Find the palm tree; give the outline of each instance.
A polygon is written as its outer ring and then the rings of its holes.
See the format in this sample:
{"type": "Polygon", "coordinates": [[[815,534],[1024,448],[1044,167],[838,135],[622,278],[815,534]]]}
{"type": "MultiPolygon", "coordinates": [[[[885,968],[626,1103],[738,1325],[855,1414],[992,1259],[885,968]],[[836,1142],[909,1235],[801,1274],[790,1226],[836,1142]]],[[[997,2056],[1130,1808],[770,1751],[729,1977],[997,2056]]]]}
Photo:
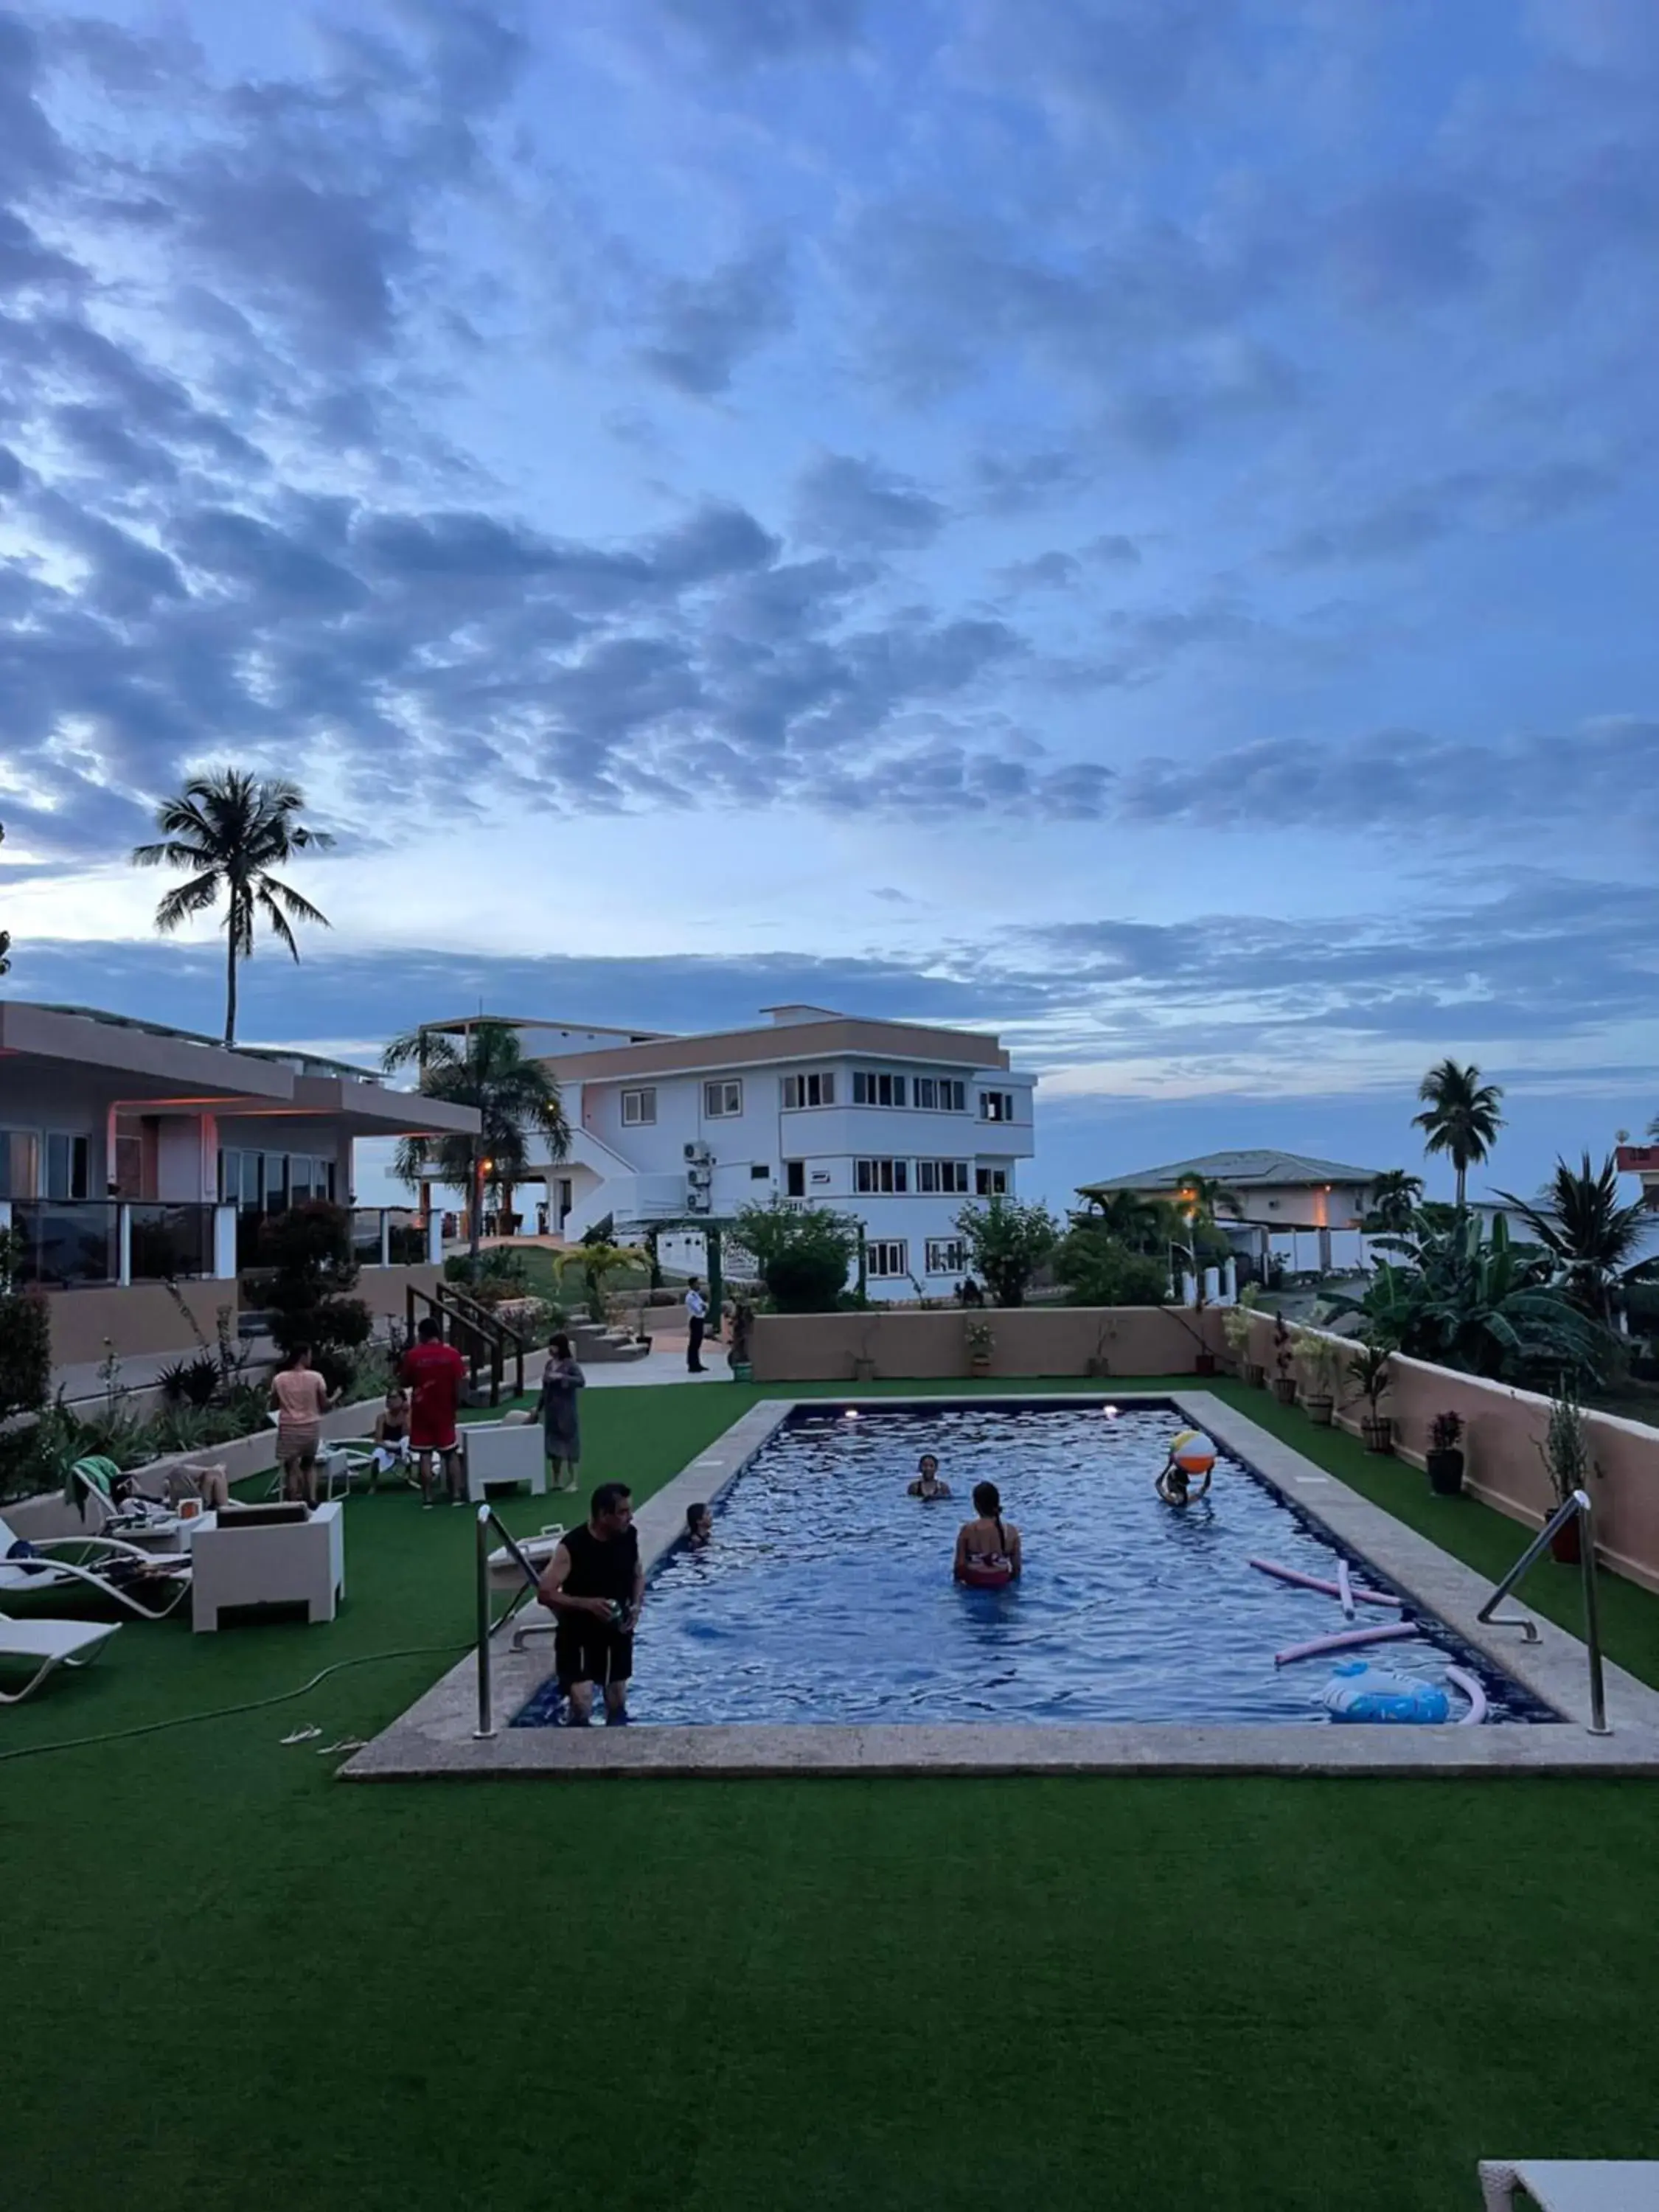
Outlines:
{"type": "Polygon", "coordinates": [[[642,1249],[618,1245],[605,1238],[591,1242],[582,1241],[557,1255],[556,1266],[562,1281],[571,1272],[579,1270],[584,1279],[590,1317],[598,1323],[605,1321],[605,1285],[607,1277],[620,1271],[639,1267],[647,1256],[642,1249]]]}
{"type": "Polygon", "coordinates": [[[1224,1208],[1236,1219],[1243,1218],[1243,1202],[1237,1194],[1224,1187],[1218,1180],[1195,1174],[1183,1177],[1179,1196],[1187,1220],[1194,1225],[1213,1228],[1218,1225],[1218,1211],[1224,1208]]]}
{"type": "Polygon", "coordinates": [[[1424,1194],[1424,1179],[1402,1170],[1388,1170],[1378,1176],[1370,1188],[1369,1206],[1361,1225],[1367,1233],[1400,1234],[1408,1231],[1424,1194]]]}
{"type": "Polygon", "coordinates": [[[482,1125],[477,1136],[406,1137],[397,1146],[395,1176],[412,1188],[429,1179],[466,1191],[471,1256],[475,1272],[481,1243],[483,1203],[487,1188],[498,1197],[529,1175],[528,1137],[544,1138],[552,1160],[565,1158],[571,1133],[557,1085],[538,1063],[524,1056],[517,1033],[506,1023],[483,1019],[467,1028],[462,1045],[444,1031],[421,1030],[399,1036],[386,1046],[381,1064],[388,1074],[416,1065],[422,1096],[477,1109],[482,1125]]]}
{"type": "Polygon", "coordinates": [[[1164,1239],[1163,1210],[1158,1202],[1130,1189],[1088,1194],[1088,1212],[1075,1218],[1080,1224],[1119,1243],[1133,1253],[1150,1249],[1164,1239]]]}
{"type": "Polygon", "coordinates": [[[1484,1162],[1504,1121],[1498,1109],[1504,1094],[1499,1085],[1481,1083],[1477,1065],[1461,1067],[1449,1057],[1431,1069],[1421,1080],[1417,1096],[1426,1109],[1414,1117],[1412,1125],[1426,1132],[1425,1155],[1443,1154],[1450,1158],[1455,1171],[1455,1206],[1460,1212],[1465,1208],[1467,1168],[1484,1162]]]}
{"type": "Polygon", "coordinates": [[[1616,1160],[1608,1155],[1597,1174],[1587,1150],[1577,1172],[1559,1158],[1553,1177],[1532,1204],[1500,1192],[1498,1195],[1552,1255],[1558,1281],[1583,1310],[1608,1324],[1613,1319],[1620,1292],[1632,1283],[1650,1278],[1656,1262],[1644,1252],[1654,1216],[1641,1201],[1620,1204],[1616,1160]]]}
{"type": "Polygon", "coordinates": [[[230,1047],[236,1037],[238,963],[253,953],[256,915],[262,913],[271,932],[298,961],[293,921],[329,926],[325,916],[311,902],[270,872],[304,852],[328,849],[334,839],[296,819],[306,801],[300,787],[284,780],[261,780],[230,767],[196,775],[180,793],[158,805],[155,818],[161,841],[134,848],[131,861],[140,867],[168,866],[192,871],[190,879],[167,892],[156,908],[155,927],[169,934],[191,918],[210,910],[226,895],[228,956],[224,1043],[230,1047]]]}

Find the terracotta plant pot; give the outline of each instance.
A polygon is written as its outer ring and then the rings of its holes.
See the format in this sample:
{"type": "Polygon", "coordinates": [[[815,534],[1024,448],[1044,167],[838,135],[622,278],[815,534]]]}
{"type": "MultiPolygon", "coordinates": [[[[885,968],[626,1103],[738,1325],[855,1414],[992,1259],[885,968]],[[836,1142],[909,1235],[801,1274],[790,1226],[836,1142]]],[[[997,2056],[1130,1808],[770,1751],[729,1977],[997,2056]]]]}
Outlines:
{"type": "Polygon", "coordinates": [[[1559,1563],[1575,1565],[1582,1564],[1582,1521],[1576,1516],[1554,1533],[1550,1544],[1551,1555],[1559,1563]]]}
{"type": "Polygon", "coordinates": [[[1217,1362],[1215,1355],[1207,1350],[1201,1349],[1195,1354],[1194,1372],[1200,1376],[1213,1376],[1217,1371],[1217,1362]]]}
{"type": "Polygon", "coordinates": [[[1334,1400],[1328,1396],[1312,1396],[1304,1400],[1304,1408],[1310,1422],[1316,1425],[1332,1426],[1334,1409],[1334,1400]]]}
{"type": "Polygon", "coordinates": [[[1265,1387],[1266,1380],[1266,1369],[1258,1364],[1248,1361],[1243,1364],[1242,1371],[1243,1380],[1246,1387],[1258,1389],[1265,1387]]]}
{"type": "Polygon", "coordinates": [[[1383,1455],[1391,1455],[1393,1449],[1392,1417],[1366,1416],[1362,1422],[1362,1432],[1364,1449],[1370,1452],[1383,1455]]]}
{"type": "Polygon", "coordinates": [[[1297,1395],[1297,1386],[1293,1378],[1287,1376],[1274,1376],[1272,1386],[1273,1395],[1281,1406],[1290,1407],[1296,1403],[1297,1395]]]}
{"type": "Polygon", "coordinates": [[[973,1355],[969,1361],[969,1374],[976,1377],[985,1377],[989,1376],[991,1365],[989,1355],[973,1355]]]}
{"type": "Polygon", "coordinates": [[[1459,1448],[1439,1450],[1431,1450],[1426,1455],[1425,1467],[1431,1490],[1435,1494],[1447,1497],[1462,1495],[1464,1470],[1464,1455],[1459,1448]]]}

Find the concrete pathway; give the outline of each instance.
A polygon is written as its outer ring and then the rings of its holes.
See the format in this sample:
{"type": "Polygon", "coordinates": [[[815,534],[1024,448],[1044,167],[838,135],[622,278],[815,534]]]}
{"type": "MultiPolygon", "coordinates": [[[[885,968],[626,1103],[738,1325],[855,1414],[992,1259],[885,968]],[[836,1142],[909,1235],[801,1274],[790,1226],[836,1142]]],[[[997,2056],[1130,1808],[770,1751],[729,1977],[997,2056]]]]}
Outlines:
{"type": "Polygon", "coordinates": [[[686,1366],[686,1334],[666,1336],[653,1334],[652,1349],[643,1359],[622,1362],[593,1362],[583,1367],[588,1388],[635,1387],[672,1383],[702,1384],[731,1381],[725,1343],[704,1344],[705,1372],[700,1376],[690,1374],[686,1366]]]}

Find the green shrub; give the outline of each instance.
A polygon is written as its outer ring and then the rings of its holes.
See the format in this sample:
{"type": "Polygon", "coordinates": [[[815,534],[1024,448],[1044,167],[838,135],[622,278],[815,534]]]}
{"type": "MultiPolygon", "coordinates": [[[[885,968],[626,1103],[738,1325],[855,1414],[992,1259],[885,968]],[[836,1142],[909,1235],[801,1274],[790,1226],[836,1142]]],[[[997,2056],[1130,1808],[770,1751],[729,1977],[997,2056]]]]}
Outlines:
{"type": "Polygon", "coordinates": [[[188,1359],[173,1362],[157,1374],[156,1383],[168,1406],[204,1408],[211,1403],[220,1389],[222,1379],[219,1361],[204,1350],[188,1359]]]}
{"type": "Polygon", "coordinates": [[[1082,1306],[1158,1306],[1167,1302],[1171,1292],[1168,1268],[1163,1261],[1148,1255],[1133,1252],[1115,1237],[1081,1221],[1063,1238],[1054,1255],[1055,1274],[1066,1291],[1069,1304],[1082,1306]]]}
{"type": "Polygon", "coordinates": [[[848,1274],[859,1248],[859,1224],[854,1218],[817,1206],[797,1210],[775,1199],[769,1205],[748,1206],[738,1212],[733,1225],[733,1236],[752,1254],[772,1306],[782,1314],[835,1311],[846,1295],[848,1274]]]}
{"type": "Polygon", "coordinates": [[[1060,1224],[1043,1205],[996,1196],[983,1205],[965,1206],[956,1215],[954,1226],[969,1244],[972,1272],[982,1278],[995,1303],[1005,1307],[1020,1307],[1034,1274],[1055,1248],[1060,1224]]]}
{"type": "Polygon", "coordinates": [[[374,1322],[365,1304],[349,1296],[359,1276],[351,1239],[351,1216],[343,1207],[316,1201],[268,1218],[261,1226],[259,1257],[272,1270],[265,1295],[271,1336],[286,1358],[302,1346],[309,1346],[313,1362],[331,1391],[347,1387],[354,1372],[350,1355],[371,1338],[374,1322]]]}

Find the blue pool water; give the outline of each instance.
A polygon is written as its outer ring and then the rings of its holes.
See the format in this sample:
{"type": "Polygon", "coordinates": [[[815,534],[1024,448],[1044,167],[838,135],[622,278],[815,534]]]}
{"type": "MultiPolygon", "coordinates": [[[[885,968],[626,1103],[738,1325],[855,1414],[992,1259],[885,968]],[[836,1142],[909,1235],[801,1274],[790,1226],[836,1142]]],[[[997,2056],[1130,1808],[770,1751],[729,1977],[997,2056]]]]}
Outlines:
{"type": "MultiPolygon", "coordinates": [[[[676,1550],[654,1575],[638,1643],[630,1709],[637,1723],[1231,1722],[1328,1723],[1321,1698],[1336,1662],[1322,1658],[1274,1668],[1275,1650],[1346,1626],[1335,1599],[1289,1587],[1250,1568],[1253,1555],[1334,1579],[1339,1550],[1247,1468],[1223,1455],[1207,1503],[1178,1514],[1158,1502],[1152,1486],[1180,1418],[1172,1409],[1136,1409],[1108,1419],[1097,1404],[1037,1402],[1011,1408],[968,1405],[861,1413],[813,1407],[794,1413],[715,1508],[715,1542],[700,1555],[676,1550]],[[1025,1575],[1006,1592],[964,1591],[949,1578],[953,1543],[975,1480],[994,1479],[1024,1542],[1025,1575]],[[936,1452],[954,1500],[924,1504],[904,1494],[923,1450],[936,1452]]],[[[1376,1665],[1443,1682],[1449,1660],[1482,1680],[1497,1723],[1549,1721],[1556,1717],[1440,1624],[1410,1612],[1420,1632],[1370,1653],[1376,1665]]],[[[544,1724],[555,1701],[544,1695],[525,1709],[518,1725],[544,1724]]],[[[1357,1581],[1386,1589],[1387,1580],[1347,1553],[1357,1581]]],[[[1362,1606],[1375,1622],[1396,1616],[1362,1606]]]]}

